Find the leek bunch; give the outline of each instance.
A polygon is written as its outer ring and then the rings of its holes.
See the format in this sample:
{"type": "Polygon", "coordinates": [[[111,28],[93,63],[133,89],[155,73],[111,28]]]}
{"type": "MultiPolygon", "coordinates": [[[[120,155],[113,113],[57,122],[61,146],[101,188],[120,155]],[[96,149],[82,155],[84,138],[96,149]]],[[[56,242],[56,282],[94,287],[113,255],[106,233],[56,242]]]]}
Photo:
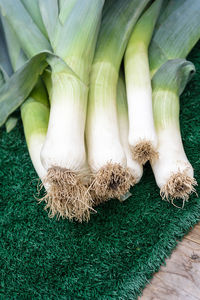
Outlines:
{"type": "Polygon", "coordinates": [[[193,0],[192,5],[190,0],[154,0],[67,0],[0,0],[1,18],[3,26],[1,31],[3,50],[0,54],[0,125],[5,124],[9,130],[15,126],[16,120],[11,114],[20,106],[25,136],[31,159],[46,191],[45,196],[39,201],[44,201],[51,217],[56,216],[72,220],[87,221],[96,205],[113,197],[123,201],[130,196],[129,189],[141,180],[144,165],[149,159],[162,197],[173,202],[177,198],[188,200],[190,193],[195,191],[196,182],[193,176],[193,169],[187,158],[182,145],[179,123],[179,97],[195,70],[194,65],[184,59],[200,37],[200,0],[193,0]]]}
{"type": "Polygon", "coordinates": [[[53,215],[58,213],[63,217],[74,218],[80,220],[87,220],[91,203],[91,198],[85,186],[87,168],[84,133],[87,105],[87,100],[90,68],[94,54],[104,0],[96,1],[89,0],[83,1],[72,1],[69,6],[61,5],[60,10],[58,1],[41,1],[31,2],[10,0],[0,2],[3,17],[11,26],[18,40],[21,49],[28,58],[32,58],[39,53],[44,52],[50,54],[46,57],[46,61],[51,68],[51,81],[52,87],[49,95],[51,104],[51,107],[46,137],[41,150],[40,157],[43,166],[47,173],[43,181],[47,187],[48,185],[47,194],[44,198],[53,215]]]}
{"type": "Polygon", "coordinates": [[[91,72],[89,98],[86,131],[86,137],[88,153],[88,162],[94,178],[92,184],[92,188],[97,196],[103,199],[115,198],[119,198],[124,194],[126,194],[134,183],[135,179],[132,175],[127,167],[127,161],[125,152],[121,143],[117,115],[117,109],[116,105],[117,97],[117,84],[120,65],[132,30],[137,20],[149,1],[143,0],[123,0],[111,0],[106,2],[104,9],[101,26],[91,72]]]}

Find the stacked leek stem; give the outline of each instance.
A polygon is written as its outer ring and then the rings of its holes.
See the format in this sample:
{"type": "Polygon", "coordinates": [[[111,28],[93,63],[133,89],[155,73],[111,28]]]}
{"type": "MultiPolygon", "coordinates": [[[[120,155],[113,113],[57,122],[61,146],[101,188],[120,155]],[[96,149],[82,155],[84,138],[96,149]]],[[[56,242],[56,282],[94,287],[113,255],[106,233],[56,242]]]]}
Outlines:
{"type": "MultiPolygon", "coordinates": [[[[22,91],[24,102],[21,106],[21,115],[28,148],[32,162],[46,190],[45,196],[39,200],[44,200],[51,217],[57,216],[71,220],[88,221],[91,213],[98,204],[113,198],[123,201],[130,196],[129,189],[141,180],[144,163],[150,161],[162,198],[173,202],[177,197],[187,201],[191,193],[195,191],[196,182],[193,176],[193,169],[187,158],[182,145],[179,124],[179,97],[195,69],[192,63],[184,59],[200,37],[200,22],[198,16],[200,12],[200,2],[195,0],[191,6],[188,0],[178,1],[173,9],[173,1],[155,0],[75,0],[63,1],[39,0],[33,1],[17,0],[0,0],[1,15],[10,60],[15,74],[23,87],[22,67],[28,69],[31,61],[44,56],[43,71],[34,88],[30,85],[30,93],[22,91]],[[187,13],[182,17],[181,13],[187,9],[187,13]],[[174,39],[170,41],[173,31],[174,39]]],[[[5,95],[0,107],[5,105],[5,100],[14,95],[6,93],[9,88],[9,78],[4,89],[0,89],[0,96],[5,95]]],[[[9,116],[14,109],[11,105],[4,113],[2,121],[9,116]]]]}

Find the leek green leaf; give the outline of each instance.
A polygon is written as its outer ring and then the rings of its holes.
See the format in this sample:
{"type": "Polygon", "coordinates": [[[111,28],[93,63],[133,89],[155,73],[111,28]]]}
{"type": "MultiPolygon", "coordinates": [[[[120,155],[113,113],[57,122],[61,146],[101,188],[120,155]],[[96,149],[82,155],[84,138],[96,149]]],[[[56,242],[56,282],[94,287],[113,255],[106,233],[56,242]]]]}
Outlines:
{"type": "Polygon", "coordinates": [[[153,101],[153,109],[154,119],[155,125],[158,130],[162,128],[166,128],[170,124],[175,124],[179,129],[179,96],[183,91],[187,83],[191,78],[195,72],[195,68],[192,63],[183,59],[176,59],[168,61],[162,65],[153,77],[152,81],[153,95],[152,93],[153,101]]]}
{"type": "Polygon", "coordinates": [[[31,16],[33,20],[43,34],[47,37],[48,37],[48,35],[45,27],[43,22],[41,14],[38,0],[20,0],[23,4],[26,9],[31,16]]]}
{"type": "MultiPolygon", "coordinates": [[[[48,34],[48,37],[51,43],[52,47],[53,47],[56,27],[59,22],[58,15],[59,11],[58,10],[58,2],[55,0],[37,0],[39,1],[39,5],[43,21],[45,25],[46,30],[48,34]]],[[[68,4],[68,1],[67,2],[68,4]]]]}
{"type": "Polygon", "coordinates": [[[78,0],[75,4],[70,13],[66,21],[62,27],[61,25],[59,32],[57,33],[55,45],[55,51],[56,55],[60,56],[86,84],[88,84],[89,78],[89,74],[91,63],[94,53],[100,23],[101,13],[104,2],[104,0],[100,0],[96,1],[92,0],[78,0]]]}
{"type": "Polygon", "coordinates": [[[128,0],[110,0],[106,1],[103,12],[102,21],[98,38],[97,43],[94,62],[99,61],[110,62],[110,60],[118,71],[129,38],[134,25],[144,9],[147,4],[148,4],[149,0],[134,0],[136,1],[128,0]]]}
{"type": "Polygon", "coordinates": [[[200,37],[200,0],[183,0],[182,2],[178,1],[175,7],[174,11],[172,7],[174,2],[170,2],[172,6],[169,7],[169,15],[165,17],[163,22],[156,31],[152,40],[149,51],[149,56],[151,73],[154,74],[159,67],[169,59],[182,58],[186,58],[189,53],[199,39],[200,37]]]}
{"type": "Polygon", "coordinates": [[[9,23],[7,19],[4,17],[2,17],[2,21],[4,29],[6,42],[8,50],[9,56],[12,66],[13,70],[15,71],[21,67],[27,60],[27,58],[20,46],[19,42],[15,33],[12,27],[9,23]]]}
{"type": "Polygon", "coordinates": [[[28,96],[35,85],[38,79],[38,77],[43,71],[47,65],[46,60],[47,53],[42,52],[35,56],[29,60],[16,72],[0,87],[0,127],[5,122],[10,114],[17,109],[28,96]]]}
{"type": "Polygon", "coordinates": [[[184,59],[172,59],[174,60],[169,60],[159,68],[159,69],[155,74],[152,79],[152,86],[154,91],[159,88],[160,89],[169,90],[174,92],[180,95],[183,91],[186,85],[190,80],[195,73],[195,67],[193,63],[188,61],[184,59]]]}
{"type": "Polygon", "coordinates": [[[28,58],[32,57],[32,56],[37,54],[42,51],[47,50],[51,51],[51,47],[49,42],[39,29],[32,19],[28,12],[20,1],[21,0],[0,0],[0,6],[2,15],[7,18],[8,21],[14,30],[19,40],[21,46],[28,58]]]}
{"type": "Polygon", "coordinates": [[[4,31],[2,25],[1,18],[0,21],[0,87],[8,77],[11,73],[12,75],[12,69],[9,57],[7,51],[6,43],[5,40],[4,31]]]}
{"type": "Polygon", "coordinates": [[[163,4],[161,9],[160,16],[158,19],[156,26],[157,29],[164,21],[168,18],[166,17],[169,17],[171,13],[172,13],[177,9],[183,4],[184,0],[164,0],[163,4]]]}
{"type": "Polygon", "coordinates": [[[65,22],[67,18],[73,7],[78,0],[67,0],[69,1],[64,0],[60,0],[60,6],[59,19],[62,25],[64,25],[65,22]]]}

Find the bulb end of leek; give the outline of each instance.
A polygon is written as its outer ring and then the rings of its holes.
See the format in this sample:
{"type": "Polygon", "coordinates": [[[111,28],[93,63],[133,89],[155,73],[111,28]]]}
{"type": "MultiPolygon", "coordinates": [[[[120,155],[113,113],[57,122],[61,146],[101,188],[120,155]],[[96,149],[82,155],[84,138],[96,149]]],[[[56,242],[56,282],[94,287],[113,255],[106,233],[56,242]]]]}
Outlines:
{"type": "Polygon", "coordinates": [[[46,177],[43,182],[49,186],[48,190],[46,194],[40,201],[45,201],[46,203],[45,210],[49,210],[49,217],[53,218],[54,216],[60,217],[64,218],[68,218],[70,221],[75,220],[79,222],[89,221],[90,217],[90,212],[92,209],[92,199],[88,190],[84,185],[80,177],[76,173],[69,170],[58,167],[53,167],[48,170],[46,177]]]}
{"type": "Polygon", "coordinates": [[[139,143],[134,146],[131,147],[131,150],[134,161],[135,159],[139,164],[144,165],[149,159],[149,161],[153,161],[157,159],[158,159],[158,153],[150,141],[149,141],[143,140],[145,141],[140,141],[139,143]]]}
{"type": "Polygon", "coordinates": [[[116,198],[120,200],[122,196],[128,192],[131,186],[135,184],[136,182],[135,178],[134,177],[128,169],[123,167],[120,164],[108,163],[106,165],[101,168],[100,169],[96,174],[93,186],[99,202],[98,204],[105,201],[105,199],[116,198]]]}
{"type": "Polygon", "coordinates": [[[161,196],[163,200],[171,201],[172,204],[176,206],[174,203],[174,199],[178,198],[183,200],[183,208],[185,201],[188,201],[190,194],[195,193],[196,193],[195,186],[197,185],[197,181],[192,177],[188,176],[187,172],[178,172],[173,174],[172,174],[165,185],[161,188],[160,193],[161,196]]]}

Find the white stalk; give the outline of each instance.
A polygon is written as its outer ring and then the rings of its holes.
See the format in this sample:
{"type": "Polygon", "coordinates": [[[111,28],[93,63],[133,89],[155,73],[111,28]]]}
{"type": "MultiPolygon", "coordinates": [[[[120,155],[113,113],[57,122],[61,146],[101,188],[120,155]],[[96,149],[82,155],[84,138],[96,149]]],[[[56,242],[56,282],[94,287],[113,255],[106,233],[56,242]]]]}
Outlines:
{"type": "Polygon", "coordinates": [[[168,181],[172,175],[179,173],[185,173],[190,177],[194,177],[194,172],[192,167],[186,156],[183,146],[179,129],[176,128],[176,126],[172,126],[166,129],[162,129],[158,131],[158,138],[159,142],[158,145],[159,159],[158,159],[151,163],[153,171],[155,176],[156,183],[161,190],[168,181]]]}
{"type": "Polygon", "coordinates": [[[90,83],[89,102],[86,137],[87,137],[88,155],[89,164],[94,174],[94,185],[97,196],[105,198],[119,198],[127,192],[132,184],[132,176],[127,168],[126,161],[126,156],[120,141],[119,128],[117,118],[116,98],[118,74],[120,66],[131,32],[141,13],[149,1],[145,0],[118,1],[113,0],[106,1],[95,52],[91,74],[90,83]]]}
{"type": "Polygon", "coordinates": [[[55,166],[78,172],[83,170],[86,162],[86,157],[84,141],[84,131],[87,100],[87,87],[79,81],[79,80],[68,74],[63,72],[59,73],[53,72],[52,77],[51,104],[51,111],[46,139],[41,152],[41,160],[46,170],[55,166]]]}
{"type": "MultiPolygon", "coordinates": [[[[154,111],[155,121],[158,138],[158,152],[159,158],[150,162],[151,164],[156,181],[157,184],[160,189],[160,193],[163,199],[171,200],[173,204],[174,199],[179,198],[183,199],[183,203],[188,200],[190,194],[195,191],[196,180],[194,178],[194,172],[192,166],[188,160],[183,147],[180,131],[179,122],[179,97],[175,91],[161,88],[154,91],[153,95],[154,111]]],[[[158,81],[159,79],[159,73],[158,75],[158,81]]]]}
{"type": "Polygon", "coordinates": [[[47,171],[43,166],[41,162],[40,157],[41,150],[45,140],[46,136],[45,134],[39,133],[34,133],[36,134],[32,134],[29,139],[29,143],[28,148],[31,159],[36,172],[42,181],[43,181],[43,178],[45,178],[47,174],[47,171]]]}
{"type": "Polygon", "coordinates": [[[137,160],[140,164],[144,164],[149,160],[154,159],[157,155],[156,149],[157,145],[157,138],[154,125],[152,105],[152,95],[151,82],[148,57],[148,49],[151,39],[156,21],[159,14],[162,3],[162,0],[157,0],[143,13],[133,30],[131,37],[129,41],[125,55],[125,68],[127,95],[129,119],[129,136],[128,138],[132,153],[133,159],[137,160]]]}
{"type": "Polygon", "coordinates": [[[46,136],[46,134],[42,133],[33,133],[29,138],[29,140],[28,149],[31,160],[35,170],[42,183],[42,184],[48,193],[49,185],[45,180],[45,179],[47,175],[47,171],[43,166],[41,162],[40,156],[41,150],[45,140],[46,136]]]}
{"type": "Polygon", "coordinates": [[[87,131],[89,137],[87,142],[88,146],[88,160],[91,170],[95,173],[97,173],[101,167],[105,166],[108,163],[119,164],[124,167],[126,167],[126,159],[125,154],[121,145],[119,137],[119,133],[117,129],[117,120],[115,116],[112,116],[113,108],[112,106],[107,107],[107,118],[105,118],[105,110],[99,108],[97,112],[93,115],[94,120],[89,119],[88,123],[92,126],[91,131],[88,127],[87,131]],[[105,125],[102,127],[102,123],[105,125]],[[110,113],[111,119],[109,116],[110,113]]]}
{"type": "Polygon", "coordinates": [[[157,146],[157,137],[154,124],[152,106],[152,90],[150,80],[150,76],[147,57],[145,53],[143,53],[141,49],[139,54],[134,57],[135,62],[134,63],[138,65],[138,72],[134,72],[131,64],[126,66],[126,76],[127,98],[128,102],[129,122],[129,143],[131,147],[135,147],[141,142],[145,141],[150,143],[155,150],[157,146]],[[142,84],[138,84],[138,80],[144,83],[142,84]]]}
{"type": "Polygon", "coordinates": [[[32,163],[34,167],[46,190],[48,190],[48,184],[44,181],[47,174],[46,170],[43,166],[40,159],[40,155],[42,147],[46,138],[46,134],[48,125],[49,114],[49,110],[47,97],[40,80],[37,85],[32,92],[30,96],[24,103],[21,107],[21,114],[24,130],[26,140],[28,148],[32,163]]]}
{"type": "Polygon", "coordinates": [[[119,125],[120,137],[121,143],[125,152],[127,161],[127,167],[130,171],[134,179],[135,184],[139,182],[141,178],[143,173],[143,169],[141,165],[135,160],[133,159],[128,140],[129,127],[128,114],[128,110],[126,96],[125,84],[124,83],[123,77],[120,76],[118,81],[117,98],[117,105],[118,119],[119,125]]]}
{"type": "MultiPolygon", "coordinates": [[[[112,81],[117,81],[118,74],[116,72],[110,65],[102,64],[101,65],[98,75],[96,75],[96,81],[94,85],[92,77],[91,79],[91,85],[89,95],[89,99],[95,99],[95,101],[90,100],[89,105],[87,120],[87,138],[88,158],[88,162],[91,169],[96,174],[102,166],[103,167],[108,163],[119,164],[124,167],[126,167],[126,157],[124,151],[120,142],[119,130],[117,117],[116,102],[115,104],[116,94],[115,86],[112,81]],[[104,82],[105,81],[101,82],[101,70],[104,77],[106,83],[106,87],[104,86],[104,82]]],[[[98,64],[92,66],[93,73],[99,68],[98,64]]]]}
{"type": "Polygon", "coordinates": [[[52,82],[50,89],[51,108],[48,128],[45,141],[41,151],[41,161],[44,167],[47,171],[47,175],[45,181],[50,187],[47,194],[44,199],[47,203],[46,208],[49,208],[52,217],[57,215],[70,220],[84,221],[88,221],[90,217],[90,212],[92,205],[92,200],[88,188],[84,185],[85,181],[84,177],[87,175],[85,146],[84,135],[87,101],[88,87],[75,76],[68,71],[62,70],[57,71],[53,69],[51,78],[52,82]]]}
{"type": "Polygon", "coordinates": [[[128,141],[128,134],[129,130],[128,123],[128,119],[123,118],[125,119],[120,118],[119,120],[120,132],[120,137],[123,148],[125,152],[127,161],[127,167],[130,171],[135,180],[134,179],[135,183],[138,183],[142,177],[143,171],[142,165],[140,165],[137,161],[132,158],[132,155],[128,141]]]}
{"type": "Polygon", "coordinates": [[[99,199],[99,203],[109,199],[110,198],[116,198],[120,199],[121,196],[128,192],[132,183],[132,176],[130,172],[127,168],[125,152],[121,144],[117,116],[116,98],[118,74],[113,66],[108,63],[93,64],[89,97],[89,105],[87,117],[87,126],[86,131],[88,154],[88,162],[94,176],[94,189],[98,199],[99,199]]]}

